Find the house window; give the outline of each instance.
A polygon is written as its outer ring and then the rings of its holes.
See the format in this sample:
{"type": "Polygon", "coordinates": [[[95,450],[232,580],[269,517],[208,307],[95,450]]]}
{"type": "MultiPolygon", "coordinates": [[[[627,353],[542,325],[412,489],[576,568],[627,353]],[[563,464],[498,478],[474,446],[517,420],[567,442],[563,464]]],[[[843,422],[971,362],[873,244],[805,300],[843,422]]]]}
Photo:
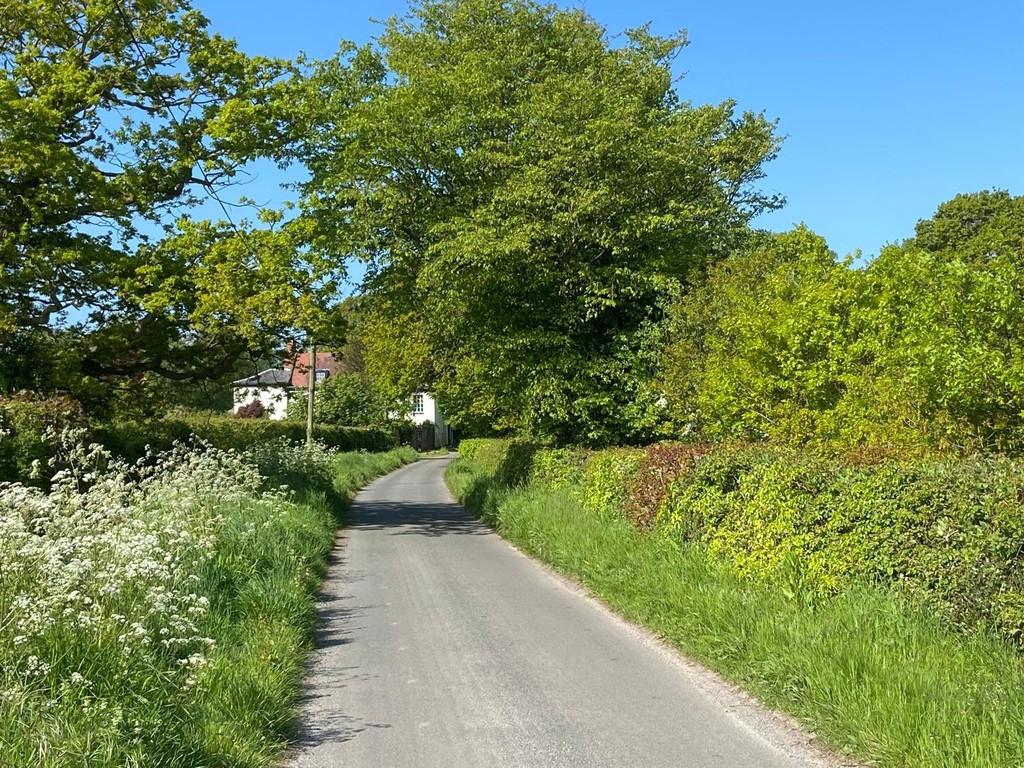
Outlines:
{"type": "Polygon", "coordinates": [[[329,371],[325,369],[317,369],[315,373],[315,377],[317,382],[321,382],[327,379],[329,375],[329,371]]]}
{"type": "Polygon", "coordinates": [[[424,398],[423,394],[413,394],[413,406],[412,411],[414,415],[420,415],[424,413],[424,398]]]}

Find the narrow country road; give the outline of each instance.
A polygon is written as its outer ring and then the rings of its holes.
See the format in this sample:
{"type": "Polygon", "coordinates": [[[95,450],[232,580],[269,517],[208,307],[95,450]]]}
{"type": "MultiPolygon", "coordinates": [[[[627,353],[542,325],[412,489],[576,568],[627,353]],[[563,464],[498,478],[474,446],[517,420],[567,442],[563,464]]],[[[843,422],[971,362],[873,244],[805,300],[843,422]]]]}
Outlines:
{"type": "Polygon", "coordinates": [[[454,504],[442,477],[447,458],[418,461],[373,483],[359,495],[329,573],[319,607],[321,628],[303,698],[302,726],[288,761],[295,768],[483,768],[565,766],[643,768],[668,767],[826,766],[832,764],[808,746],[808,738],[728,688],[703,670],[677,657],[517,551],[454,504]]]}

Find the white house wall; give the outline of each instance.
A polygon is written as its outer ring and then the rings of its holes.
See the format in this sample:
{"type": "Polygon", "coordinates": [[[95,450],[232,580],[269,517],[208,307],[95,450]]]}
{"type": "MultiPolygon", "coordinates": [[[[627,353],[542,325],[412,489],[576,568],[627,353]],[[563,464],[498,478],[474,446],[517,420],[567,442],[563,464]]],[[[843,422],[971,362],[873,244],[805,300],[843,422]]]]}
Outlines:
{"type": "Polygon", "coordinates": [[[423,399],[423,409],[422,413],[410,413],[412,422],[418,425],[427,422],[437,423],[437,405],[435,400],[431,395],[424,393],[417,393],[417,395],[421,395],[423,399]]]}
{"type": "Polygon", "coordinates": [[[429,422],[434,425],[435,435],[435,445],[444,446],[448,444],[448,434],[447,425],[443,414],[438,407],[435,399],[427,393],[418,393],[423,395],[423,413],[410,413],[410,418],[414,424],[419,425],[429,422]]]}
{"type": "Polygon", "coordinates": [[[288,407],[288,398],[287,391],[282,387],[237,387],[233,390],[235,414],[242,407],[256,400],[262,404],[269,419],[274,420],[282,420],[286,418],[288,407]]]}

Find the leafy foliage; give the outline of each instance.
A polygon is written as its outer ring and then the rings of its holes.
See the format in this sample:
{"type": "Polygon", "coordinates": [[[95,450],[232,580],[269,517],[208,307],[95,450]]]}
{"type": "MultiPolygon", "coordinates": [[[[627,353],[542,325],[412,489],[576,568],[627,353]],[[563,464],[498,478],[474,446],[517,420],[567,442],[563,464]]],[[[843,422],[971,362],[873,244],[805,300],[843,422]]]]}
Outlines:
{"type": "MultiPolygon", "coordinates": [[[[787,575],[754,579],[737,575],[727,560],[709,557],[703,548],[665,536],[639,534],[618,505],[613,508],[583,504],[580,488],[553,489],[536,482],[513,489],[498,487],[491,472],[473,462],[458,460],[449,466],[446,477],[455,494],[522,550],[576,580],[629,621],[651,628],[658,636],[752,692],[766,705],[788,712],[813,729],[820,740],[866,764],[889,768],[947,768],[952,765],[999,768],[1024,762],[1024,655],[1006,643],[979,633],[966,637],[942,626],[934,617],[882,589],[855,584],[827,599],[816,598],[787,575]]],[[[621,461],[620,451],[598,451],[591,457],[610,467],[621,461]]],[[[721,454],[716,452],[698,461],[698,468],[721,454]]],[[[731,485],[736,472],[726,471],[722,480],[731,485]]]]}
{"type": "Polygon", "coordinates": [[[262,403],[258,400],[254,400],[236,409],[234,415],[238,418],[260,418],[264,416],[266,410],[262,403]]]}
{"type": "Polygon", "coordinates": [[[963,450],[1021,451],[1024,445],[1024,344],[1024,197],[1012,197],[1003,191],[960,196],[941,206],[933,218],[919,223],[915,237],[883,252],[867,271],[859,327],[863,328],[862,355],[872,363],[867,373],[884,388],[892,388],[902,399],[905,418],[891,426],[898,435],[908,424],[932,444],[963,450]]]}
{"type": "Polygon", "coordinates": [[[587,460],[579,489],[579,494],[582,505],[589,511],[604,516],[618,516],[627,502],[629,488],[644,459],[644,450],[635,448],[603,449],[592,453],[587,460]]]}
{"type": "MultiPolygon", "coordinates": [[[[340,373],[327,378],[316,390],[314,405],[314,418],[318,424],[345,426],[381,426],[385,420],[385,409],[380,403],[380,399],[371,386],[366,376],[360,373],[340,373]]],[[[305,398],[298,396],[292,398],[289,403],[288,418],[305,419],[307,404],[305,398]]]]}
{"type": "Polygon", "coordinates": [[[660,323],[665,306],[691,268],[716,260],[745,236],[748,219],[779,202],[752,186],[778,147],[772,124],[760,115],[737,115],[733,102],[698,107],[680,99],[673,87],[669,64],[685,43],[683,35],[660,39],[644,29],[628,31],[623,46],[613,46],[602,28],[585,14],[525,0],[428,0],[414,5],[409,16],[389,20],[376,46],[349,48],[314,70],[293,151],[312,171],[302,204],[320,237],[370,262],[369,293],[373,329],[367,351],[371,371],[397,396],[429,384],[458,426],[534,431],[561,441],[603,442],[641,439],[657,428],[659,395],[647,386],[661,346],[660,323]]]}
{"type": "Polygon", "coordinates": [[[681,474],[690,470],[698,459],[709,452],[709,447],[676,443],[656,443],[644,449],[642,460],[631,475],[626,498],[625,510],[635,526],[642,530],[649,530],[654,524],[658,512],[669,494],[673,482],[681,474]]]}
{"type": "Polygon", "coordinates": [[[673,311],[672,328],[660,378],[678,432],[694,432],[708,438],[766,439],[788,443],[817,443],[1018,452],[1024,445],[1024,346],[1024,261],[1024,200],[997,191],[960,196],[940,207],[933,218],[919,223],[916,237],[886,249],[863,269],[835,259],[822,239],[803,228],[782,235],[758,237],[753,245],[710,268],[706,281],[683,296],[673,311]]]}
{"type": "MultiPolygon", "coordinates": [[[[143,456],[149,450],[169,449],[175,442],[187,442],[197,438],[219,449],[245,451],[262,444],[283,440],[291,444],[305,443],[305,424],[265,419],[241,419],[228,415],[199,414],[148,422],[116,422],[95,426],[92,431],[93,438],[118,456],[134,459],[143,456]]],[[[393,435],[379,429],[328,425],[317,425],[315,432],[317,440],[329,448],[345,451],[385,451],[394,447],[395,441],[393,435]]]]}
{"type": "Polygon", "coordinates": [[[1019,645],[1024,637],[1024,584],[1021,558],[1024,551],[1024,523],[1019,512],[1019,500],[1024,494],[1024,467],[1006,459],[944,459],[888,460],[876,465],[852,466],[844,461],[780,449],[751,448],[712,454],[676,479],[670,498],[659,511],[658,529],[667,535],[698,544],[711,555],[725,558],[741,575],[762,579],[784,577],[793,589],[819,595],[844,590],[861,581],[895,589],[930,607],[957,629],[994,631],[1019,645]]]}
{"type": "Polygon", "coordinates": [[[861,452],[851,456],[755,445],[707,447],[668,443],[639,449],[610,449],[589,453],[581,468],[561,449],[532,448],[512,440],[471,440],[462,461],[485,478],[473,498],[477,504],[500,489],[536,483],[568,489],[588,511],[608,517],[628,519],[634,528],[693,547],[712,560],[722,560],[740,577],[779,584],[804,601],[823,600],[867,585],[896,593],[929,610],[959,632],[995,633],[1018,646],[1024,643],[1024,524],[1018,505],[1024,496],[1024,463],[1007,459],[868,456],[861,452]],[[565,475],[550,471],[553,466],[566,466],[565,475]]]}
{"type": "Polygon", "coordinates": [[[789,440],[817,434],[831,435],[833,428],[829,420],[845,390],[843,358],[853,333],[849,323],[850,306],[855,297],[852,286],[858,275],[836,261],[823,240],[803,227],[782,235],[761,237],[748,249],[734,254],[711,268],[705,281],[686,295],[674,310],[672,339],[667,349],[662,381],[671,412],[682,430],[694,431],[712,438],[745,437],[789,440]]]}
{"type": "Polygon", "coordinates": [[[260,223],[195,222],[185,214],[206,196],[221,194],[247,162],[267,153],[276,140],[285,77],[294,70],[287,62],[242,54],[235,43],[208,31],[207,20],[184,0],[58,0],[51,2],[0,1],[0,157],[5,170],[0,183],[0,341],[13,349],[44,336],[66,349],[59,357],[74,362],[72,378],[107,381],[154,372],[176,379],[209,378],[232,364],[246,350],[266,351],[280,335],[299,331],[323,334],[333,323],[330,311],[336,299],[337,259],[323,260],[309,245],[307,229],[272,212],[261,214],[260,223]]]}
{"type": "Polygon", "coordinates": [[[56,468],[52,465],[60,448],[61,436],[64,432],[82,428],[85,424],[85,417],[79,404],[73,399],[66,397],[39,398],[26,394],[0,399],[0,480],[17,480],[37,484],[49,477],[56,468]]]}

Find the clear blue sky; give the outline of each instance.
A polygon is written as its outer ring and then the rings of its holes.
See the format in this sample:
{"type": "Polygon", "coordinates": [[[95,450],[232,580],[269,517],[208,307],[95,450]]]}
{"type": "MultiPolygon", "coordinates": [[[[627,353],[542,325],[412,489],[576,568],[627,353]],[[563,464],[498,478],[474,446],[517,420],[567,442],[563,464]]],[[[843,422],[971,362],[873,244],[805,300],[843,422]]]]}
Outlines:
{"type": "MultiPolygon", "coordinates": [[[[777,118],[785,141],[780,158],[768,166],[763,188],[786,195],[787,207],[758,220],[759,226],[781,230],[801,221],[822,234],[841,255],[860,248],[868,258],[883,245],[911,235],[915,221],[931,214],[939,203],[958,193],[996,187],[1024,195],[1024,3],[1019,0],[910,0],[827,2],[688,2],[684,0],[581,0],[560,4],[583,8],[614,34],[650,21],[657,33],[686,28],[691,44],[676,61],[681,97],[700,103],[735,98],[741,107],[777,118]]],[[[245,0],[194,0],[218,32],[237,39],[247,52],[289,57],[301,50],[319,58],[332,54],[341,38],[364,42],[379,32],[372,20],[404,12],[407,3],[396,0],[245,0]]],[[[284,199],[273,190],[280,176],[273,168],[260,166],[258,179],[242,192],[262,202],[284,199]]]]}

